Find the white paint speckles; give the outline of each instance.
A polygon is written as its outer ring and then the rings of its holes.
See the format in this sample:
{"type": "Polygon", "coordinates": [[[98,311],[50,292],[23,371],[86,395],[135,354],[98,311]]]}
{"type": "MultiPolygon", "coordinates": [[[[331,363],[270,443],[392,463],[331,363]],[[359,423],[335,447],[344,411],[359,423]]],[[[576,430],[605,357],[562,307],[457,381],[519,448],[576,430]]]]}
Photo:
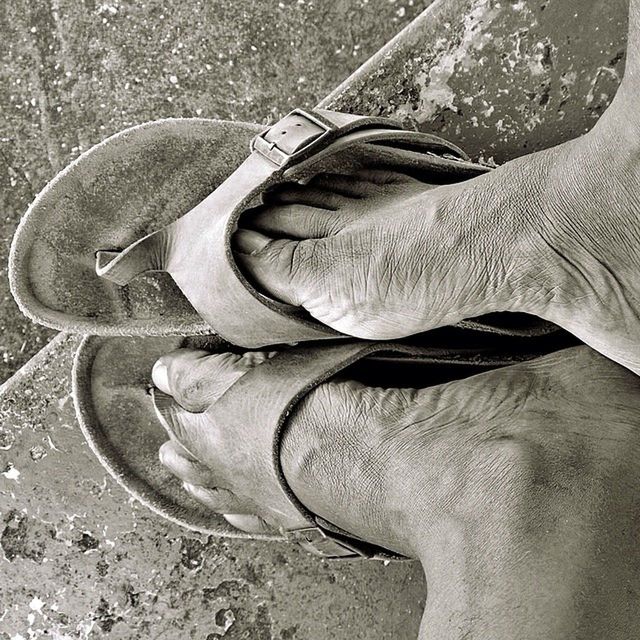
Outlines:
{"type": "Polygon", "coordinates": [[[545,74],[548,69],[550,59],[555,55],[557,48],[547,41],[536,42],[533,53],[530,53],[527,62],[531,75],[538,76],[545,74]]]}
{"type": "Polygon", "coordinates": [[[473,55],[484,48],[491,40],[489,26],[500,12],[500,7],[487,0],[476,0],[471,11],[464,17],[463,30],[459,44],[449,50],[440,39],[437,44],[442,44],[442,49],[428,71],[420,71],[415,78],[415,84],[419,89],[419,100],[417,106],[409,103],[400,106],[395,113],[401,118],[411,116],[419,123],[427,122],[443,109],[458,111],[454,103],[456,95],[448,83],[456,71],[462,70],[467,71],[482,63],[481,58],[473,55]]]}
{"type": "Polygon", "coordinates": [[[21,475],[18,469],[12,463],[8,463],[5,469],[2,473],[3,476],[9,480],[17,481],[20,475],[21,475]]]}
{"type": "Polygon", "coordinates": [[[96,12],[100,15],[105,14],[115,16],[118,12],[119,7],[117,5],[113,4],[104,3],[97,8],[96,12]]]}
{"type": "Polygon", "coordinates": [[[50,448],[55,451],[62,452],[62,451],[55,446],[50,436],[48,435],[47,434],[47,438],[50,448]]]}
{"type": "MultiPolygon", "coordinates": [[[[598,69],[591,82],[590,88],[585,99],[585,104],[590,105],[594,101],[595,93],[595,88],[597,83],[601,76],[605,75],[609,76],[617,81],[620,81],[620,77],[617,71],[612,67],[604,66],[598,67],[598,69]]],[[[599,97],[606,99],[608,96],[604,95],[599,97]]]]}
{"type": "Polygon", "coordinates": [[[526,118],[524,122],[524,126],[527,131],[531,132],[536,126],[540,124],[542,120],[540,115],[537,113],[535,113],[526,118]]]}
{"type": "Polygon", "coordinates": [[[561,87],[564,88],[574,85],[578,76],[576,71],[570,71],[572,72],[563,73],[560,78],[561,82],[561,87]]]}
{"type": "Polygon", "coordinates": [[[36,612],[41,613],[41,611],[45,603],[45,602],[38,597],[36,595],[29,604],[29,608],[33,611],[38,611],[36,612]]]}
{"type": "Polygon", "coordinates": [[[77,625],[76,630],[79,634],[80,640],[88,640],[91,634],[96,622],[94,619],[89,619],[91,620],[82,621],[77,625]]]}

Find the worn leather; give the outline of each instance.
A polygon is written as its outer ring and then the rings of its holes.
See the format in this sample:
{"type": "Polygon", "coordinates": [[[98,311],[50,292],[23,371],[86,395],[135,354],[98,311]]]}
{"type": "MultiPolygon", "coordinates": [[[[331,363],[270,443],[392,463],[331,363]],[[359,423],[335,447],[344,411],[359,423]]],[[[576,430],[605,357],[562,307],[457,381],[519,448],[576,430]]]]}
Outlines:
{"type": "Polygon", "coordinates": [[[22,312],[34,321],[59,330],[98,335],[193,335],[212,332],[210,328],[200,317],[166,272],[138,278],[127,287],[121,287],[95,274],[95,252],[105,247],[124,247],[178,219],[214,191],[247,157],[251,140],[265,128],[254,124],[195,118],[176,119],[170,118],[138,125],[117,133],[89,149],[61,172],[40,192],[21,220],[12,242],[9,263],[11,291],[22,312]]]}
{"type": "Polygon", "coordinates": [[[244,276],[236,264],[231,248],[231,238],[244,211],[258,202],[265,191],[279,183],[307,177],[334,160],[356,159],[364,165],[373,166],[383,161],[400,168],[417,165],[425,172],[448,175],[451,181],[485,173],[488,169],[470,162],[456,146],[432,135],[403,130],[393,121],[318,110],[309,115],[301,111],[292,113],[255,138],[250,156],[225,182],[193,209],[170,225],[139,240],[121,252],[105,249],[97,253],[96,274],[123,286],[141,274],[151,271],[167,271],[199,314],[215,332],[232,343],[251,348],[274,344],[346,337],[308,316],[304,311],[272,299],[254,287],[244,276]]]}
{"type": "MultiPolygon", "coordinates": [[[[333,557],[391,557],[388,552],[360,540],[310,513],[290,491],[283,476],[279,458],[280,437],[287,420],[300,400],[313,388],[358,359],[368,357],[366,370],[377,369],[385,380],[392,376],[395,385],[398,365],[414,386],[430,386],[454,377],[463,377],[540,355],[520,349],[489,348],[465,343],[463,330],[451,330],[437,341],[420,347],[391,343],[338,343],[289,348],[245,375],[210,409],[211,418],[236,432],[232,442],[250,443],[252,457],[256,460],[256,485],[249,489],[267,505],[295,505],[307,525],[300,530],[283,534],[247,534],[234,528],[222,518],[191,498],[183,489],[180,482],[159,463],[158,450],[167,437],[149,393],[152,366],[160,356],[181,347],[204,349],[213,352],[226,352],[233,348],[215,336],[195,338],[109,337],[90,336],[84,339],[74,359],[73,372],[73,395],[80,427],[89,445],[105,468],[127,491],[159,515],[184,527],[220,536],[263,539],[288,539],[301,543],[308,550],[333,557]]],[[[248,444],[227,453],[240,466],[248,444]]]]}

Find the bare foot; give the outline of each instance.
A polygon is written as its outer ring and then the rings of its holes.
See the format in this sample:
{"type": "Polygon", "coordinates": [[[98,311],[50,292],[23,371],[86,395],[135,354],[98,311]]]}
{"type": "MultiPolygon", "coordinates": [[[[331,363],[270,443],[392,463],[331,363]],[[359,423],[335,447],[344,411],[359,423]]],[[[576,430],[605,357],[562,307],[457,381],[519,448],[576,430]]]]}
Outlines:
{"type": "MultiPolygon", "coordinates": [[[[640,624],[637,599],[640,594],[640,499],[635,489],[640,483],[640,384],[635,376],[583,346],[533,361],[421,390],[370,388],[353,381],[334,381],[319,386],[298,405],[288,422],[281,449],[281,464],[290,487],[308,509],[365,540],[421,559],[430,587],[422,634],[424,638],[627,638],[640,624]]],[[[175,443],[164,445],[160,456],[167,467],[186,482],[188,491],[216,511],[226,513],[234,525],[258,532],[266,525],[296,526],[297,513],[277,513],[263,499],[268,493],[253,476],[250,424],[245,437],[225,437],[225,425],[207,424],[205,410],[233,380],[267,356],[222,356],[182,350],[161,359],[154,370],[154,382],[179,403],[168,417],[189,455],[175,443]],[[238,465],[238,451],[244,452],[245,465],[238,465]]]]}

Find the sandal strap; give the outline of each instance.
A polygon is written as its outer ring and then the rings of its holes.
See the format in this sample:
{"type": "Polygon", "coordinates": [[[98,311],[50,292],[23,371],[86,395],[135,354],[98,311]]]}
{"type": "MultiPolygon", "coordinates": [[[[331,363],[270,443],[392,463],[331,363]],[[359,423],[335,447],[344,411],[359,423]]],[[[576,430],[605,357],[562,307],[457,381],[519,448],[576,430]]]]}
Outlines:
{"type": "MultiPolygon", "coordinates": [[[[454,355],[454,351],[392,343],[353,342],[318,346],[309,346],[283,351],[244,374],[207,410],[208,418],[237,434],[239,442],[247,436],[247,425],[251,425],[250,442],[251,455],[255,458],[259,476],[255,478],[255,486],[247,488],[249,495],[262,496],[274,511],[288,512],[293,506],[309,525],[295,530],[283,532],[288,539],[302,544],[306,549],[324,557],[347,558],[404,559],[399,554],[362,540],[311,512],[298,499],[287,482],[280,462],[280,449],[282,437],[288,419],[295,410],[297,404],[313,389],[363,357],[382,352],[408,358],[417,357],[420,361],[437,363],[466,360],[475,364],[488,363],[504,364],[502,357],[492,358],[490,353],[479,355],[477,351],[468,354],[462,351],[454,355]]],[[[238,452],[239,465],[247,452],[243,450],[238,452]]]]}
{"type": "Polygon", "coordinates": [[[342,535],[332,530],[326,525],[322,527],[318,526],[282,531],[283,535],[288,542],[295,543],[314,555],[327,559],[371,559],[387,561],[392,560],[409,560],[405,556],[386,550],[348,535],[342,535]]]}
{"type": "Polygon", "coordinates": [[[394,149],[402,149],[408,164],[465,177],[485,173],[487,169],[471,163],[459,148],[433,135],[403,130],[400,124],[385,118],[358,116],[324,110],[306,111],[296,109],[253,139],[250,156],[231,176],[197,206],[170,225],[137,241],[122,251],[106,248],[96,253],[96,273],[122,286],[143,272],[167,270],[196,311],[217,333],[230,342],[249,348],[256,348],[271,344],[337,338],[343,335],[312,319],[302,310],[269,298],[253,287],[238,268],[231,250],[231,239],[242,213],[260,202],[265,191],[275,184],[300,177],[306,171],[311,173],[318,163],[348,149],[362,148],[372,157],[393,155],[394,149]]]}

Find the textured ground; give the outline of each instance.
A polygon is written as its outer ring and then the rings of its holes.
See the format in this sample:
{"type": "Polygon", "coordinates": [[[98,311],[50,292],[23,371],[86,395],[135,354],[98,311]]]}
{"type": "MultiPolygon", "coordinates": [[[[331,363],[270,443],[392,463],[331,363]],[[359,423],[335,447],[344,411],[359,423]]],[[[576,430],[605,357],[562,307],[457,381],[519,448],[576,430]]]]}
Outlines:
{"type": "MultiPolygon", "coordinates": [[[[316,561],[291,546],[223,541],[191,534],[153,518],[120,490],[91,455],[75,424],[68,380],[75,339],[61,336],[0,391],[0,640],[52,637],[62,640],[93,638],[168,638],[275,640],[414,638],[426,589],[416,565],[336,564],[316,561]]],[[[358,62],[365,40],[373,48],[416,9],[396,3],[328,4],[286,3],[265,16],[263,36],[255,33],[260,6],[230,11],[217,3],[176,5],[170,11],[159,3],[108,5],[53,2],[33,11],[38,3],[0,7],[4,37],[0,45],[8,65],[0,92],[4,133],[0,193],[4,206],[3,244],[32,195],[63,164],[89,144],[126,125],[159,116],[201,114],[206,116],[248,118],[254,113],[278,115],[292,102],[312,104],[358,62]],[[284,50],[276,65],[262,49],[268,41],[284,50]]],[[[445,0],[329,98],[329,105],[357,112],[389,113],[462,142],[473,156],[500,161],[581,133],[591,127],[614,93],[623,68],[626,0],[518,0],[445,0]]],[[[21,322],[5,300],[5,376],[49,335],[21,322]]]]}
{"type": "Polygon", "coordinates": [[[40,189],[66,164],[93,144],[127,126],[162,117],[200,115],[213,118],[267,122],[287,112],[293,106],[313,106],[417,14],[430,0],[287,0],[279,2],[245,0],[127,1],[65,0],[18,0],[0,4],[0,185],[0,382],[8,377],[54,334],[22,318],[10,297],[6,274],[8,246],[19,218],[40,189]]]}

